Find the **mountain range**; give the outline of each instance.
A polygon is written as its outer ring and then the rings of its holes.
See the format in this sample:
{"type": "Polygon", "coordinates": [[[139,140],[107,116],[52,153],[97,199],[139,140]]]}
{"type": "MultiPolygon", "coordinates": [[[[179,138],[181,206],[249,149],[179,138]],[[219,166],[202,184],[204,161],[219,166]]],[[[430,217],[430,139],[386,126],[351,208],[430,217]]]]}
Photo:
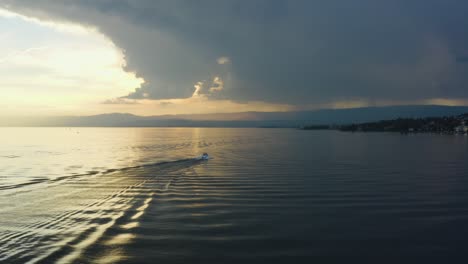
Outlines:
{"type": "Polygon", "coordinates": [[[310,111],[284,112],[251,112],[183,115],[138,116],[124,113],[115,113],[87,116],[71,116],[37,117],[33,116],[25,117],[0,117],[0,126],[20,126],[59,127],[296,127],[306,125],[331,124],[348,124],[393,119],[401,117],[408,118],[436,117],[457,115],[468,112],[468,106],[413,105],[405,106],[370,107],[342,109],[326,109],[310,111]]]}

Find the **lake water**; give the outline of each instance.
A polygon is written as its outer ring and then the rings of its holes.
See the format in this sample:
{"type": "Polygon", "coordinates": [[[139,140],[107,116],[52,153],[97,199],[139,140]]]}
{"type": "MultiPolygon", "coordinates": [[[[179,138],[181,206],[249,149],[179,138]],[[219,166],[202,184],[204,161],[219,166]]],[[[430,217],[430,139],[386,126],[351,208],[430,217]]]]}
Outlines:
{"type": "Polygon", "coordinates": [[[468,244],[468,138],[464,136],[426,135],[404,135],[388,133],[345,133],[333,131],[305,131],[290,129],[158,128],[0,128],[0,263],[275,263],[294,262],[320,256],[462,256],[468,244]],[[192,160],[204,151],[214,158],[207,161],[192,160]]]}

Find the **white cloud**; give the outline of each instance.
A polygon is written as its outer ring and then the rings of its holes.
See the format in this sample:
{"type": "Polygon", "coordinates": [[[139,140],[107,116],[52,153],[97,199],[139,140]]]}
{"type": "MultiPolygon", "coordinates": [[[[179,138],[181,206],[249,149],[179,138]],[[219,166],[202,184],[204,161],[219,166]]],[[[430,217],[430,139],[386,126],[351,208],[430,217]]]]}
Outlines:
{"type": "Polygon", "coordinates": [[[91,32],[98,34],[98,32],[96,28],[88,26],[86,27],[82,25],[64,22],[55,22],[51,20],[50,21],[37,19],[37,18],[25,16],[15,12],[8,10],[0,8],[0,17],[12,19],[19,19],[33,23],[43,26],[49,27],[61,32],[77,34],[87,34],[91,32]]]}
{"type": "Polygon", "coordinates": [[[195,89],[191,97],[192,98],[198,98],[200,97],[209,98],[210,95],[216,92],[221,92],[224,88],[224,81],[219,76],[215,76],[212,81],[198,81],[194,86],[195,89]]]}
{"type": "Polygon", "coordinates": [[[125,63],[124,54],[107,37],[92,31],[80,31],[78,35],[76,32],[58,30],[57,24],[41,23],[31,19],[26,19],[22,16],[0,12],[0,20],[20,26],[2,29],[4,34],[15,37],[2,39],[0,46],[0,86],[2,90],[2,105],[14,112],[34,112],[38,105],[44,106],[41,111],[49,109],[59,112],[74,106],[86,104],[93,102],[97,104],[109,98],[116,98],[140,86],[144,81],[133,73],[124,71],[125,63]],[[45,33],[40,36],[34,33],[39,31],[45,33]]]}
{"type": "Polygon", "coordinates": [[[221,65],[228,64],[231,62],[230,58],[228,57],[222,56],[224,57],[220,57],[217,59],[217,63],[221,65]]]}
{"type": "Polygon", "coordinates": [[[210,92],[215,92],[222,91],[224,88],[224,82],[219,76],[215,76],[212,82],[212,84],[213,86],[209,88],[210,92]]]}
{"type": "Polygon", "coordinates": [[[199,97],[204,85],[204,82],[202,81],[197,82],[194,86],[195,90],[192,95],[192,99],[193,98],[199,97]]]}
{"type": "Polygon", "coordinates": [[[125,104],[139,104],[138,100],[129,99],[125,98],[115,98],[113,99],[109,99],[102,102],[102,104],[118,104],[116,105],[125,104]]]}

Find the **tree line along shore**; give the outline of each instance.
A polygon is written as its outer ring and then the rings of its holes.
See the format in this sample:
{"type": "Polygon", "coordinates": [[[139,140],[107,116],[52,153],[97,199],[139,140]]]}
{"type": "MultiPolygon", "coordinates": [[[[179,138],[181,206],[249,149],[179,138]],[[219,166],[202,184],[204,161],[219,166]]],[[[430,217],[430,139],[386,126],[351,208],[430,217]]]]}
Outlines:
{"type": "Polygon", "coordinates": [[[401,118],[390,120],[384,120],[372,122],[342,125],[313,125],[300,127],[301,129],[308,130],[335,130],[351,132],[389,132],[412,133],[427,133],[450,134],[468,134],[468,113],[462,115],[439,117],[415,118],[401,118]]]}

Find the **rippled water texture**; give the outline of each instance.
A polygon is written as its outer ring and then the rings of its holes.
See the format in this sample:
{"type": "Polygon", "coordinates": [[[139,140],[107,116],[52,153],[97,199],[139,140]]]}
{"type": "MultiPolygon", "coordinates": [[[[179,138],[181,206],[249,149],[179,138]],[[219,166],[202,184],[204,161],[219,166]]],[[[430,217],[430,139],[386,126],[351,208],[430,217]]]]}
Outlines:
{"type": "Polygon", "coordinates": [[[192,263],[263,263],[288,262],[319,256],[380,255],[451,256],[462,255],[468,243],[468,138],[463,136],[407,135],[383,133],[345,133],[329,131],[304,131],[289,129],[139,128],[0,128],[0,263],[192,263]],[[199,162],[193,158],[207,151],[214,159],[199,162]]]}

